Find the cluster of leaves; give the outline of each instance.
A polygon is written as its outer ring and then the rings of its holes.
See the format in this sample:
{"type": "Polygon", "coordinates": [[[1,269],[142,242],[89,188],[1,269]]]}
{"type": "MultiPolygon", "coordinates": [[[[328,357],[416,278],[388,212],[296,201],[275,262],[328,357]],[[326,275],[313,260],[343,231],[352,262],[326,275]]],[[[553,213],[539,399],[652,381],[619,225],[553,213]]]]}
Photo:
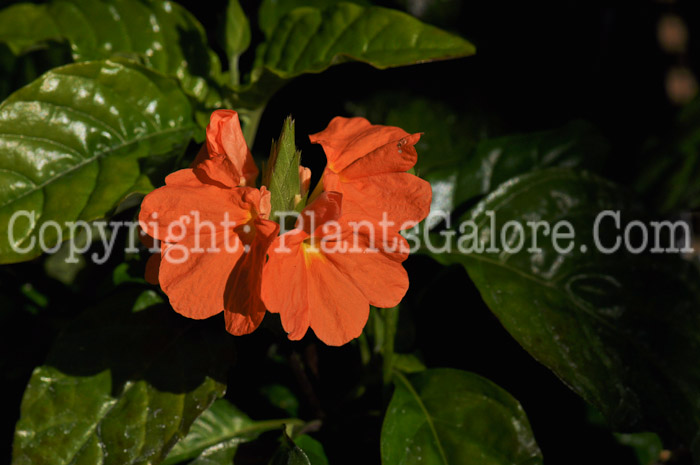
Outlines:
{"type": "MultiPolygon", "coordinates": [[[[471,43],[401,12],[358,2],[317,0],[263,1],[256,15],[261,35],[250,71],[238,66],[254,35],[239,2],[231,0],[226,13],[224,61],[209,47],[203,25],[183,7],[168,1],[53,0],[43,4],[18,3],[0,11],[0,41],[9,48],[8,67],[39,52],[52,69],[38,77],[32,67],[12,77],[29,84],[8,96],[0,107],[0,263],[16,263],[0,269],[8,322],[21,321],[42,343],[28,352],[34,368],[22,399],[12,450],[13,464],[113,463],[216,464],[272,463],[327,464],[358,453],[368,462],[381,457],[382,464],[421,463],[539,464],[543,457],[522,406],[511,394],[478,374],[452,368],[427,368],[406,338],[401,319],[417,304],[432,312],[414,291],[398,309],[373,309],[365,333],[352,345],[332,352],[322,348],[310,337],[297,344],[285,342],[277,321],[267,318],[265,333],[238,339],[228,336],[219,322],[184,320],[169,308],[164,297],[142,281],[143,255],[118,252],[103,266],[67,262],[59,241],[76,235],[76,231],[43,227],[50,222],[132,219],[141,196],[162,183],[163,176],[191,159],[213,108],[234,108],[240,113],[247,140],[252,146],[264,108],[287,81],[306,73],[318,73],[337,63],[357,61],[384,68],[466,56],[475,52],[471,43]],[[351,452],[336,446],[338,431],[367,430],[353,439],[368,446],[351,452]],[[34,213],[11,226],[11,217],[20,210],[34,213]],[[41,257],[41,246],[56,247],[59,253],[41,257]],[[69,301],[79,308],[57,309],[55,302],[69,301]],[[42,273],[63,283],[50,285],[36,275],[42,273]],[[45,360],[40,349],[53,342],[45,360]],[[67,44],[71,53],[53,47],[67,44]]],[[[424,251],[443,265],[464,267],[488,307],[515,341],[598,411],[612,431],[657,433],[619,436],[621,443],[635,445],[643,465],[658,458],[661,445],[698,456],[700,374],[693,358],[700,345],[700,276],[694,265],[678,256],[595,251],[592,225],[601,210],[620,210],[626,221],[651,217],[631,192],[600,177],[610,153],[604,138],[588,123],[576,121],[550,131],[493,137],[476,122],[430,101],[399,94],[350,106],[354,113],[423,134],[416,172],[433,184],[433,209],[451,211],[454,225],[467,218],[499,237],[507,221],[569,221],[577,228],[577,243],[589,246],[560,254],[540,231],[525,231],[525,242],[541,244],[537,251],[467,253],[424,251]]],[[[639,178],[640,192],[665,191],[663,179],[678,179],[660,205],[665,211],[694,206],[695,133],[687,122],[677,140],[657,149],[692,153],[677,173],[669,162],[639,178]]],[[[443,223],[423,225],[436,245],[454,231],[443,223]]],[[[116,244],[133,242],[133,231],[110,231],[116,244]]],[[[4,360],[6,377],[23,378],[25,371],[4,360]]],[[[603,242],[614,243],[618,229],[602,229],[603,242]]],[[[85,249],[99,254],[100,243],[85,249]]]]}

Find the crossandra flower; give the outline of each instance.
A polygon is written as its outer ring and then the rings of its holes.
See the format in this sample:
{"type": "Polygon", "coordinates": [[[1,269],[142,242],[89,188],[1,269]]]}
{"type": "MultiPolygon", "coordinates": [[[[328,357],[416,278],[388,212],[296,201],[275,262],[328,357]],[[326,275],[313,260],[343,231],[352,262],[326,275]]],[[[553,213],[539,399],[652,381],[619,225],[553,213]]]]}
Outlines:
{"type": "Polygon", "coordinates": [[[279,226],[268,218],[270,211],[270,192],[264,188],[258,189],[239,185],[253,180],[257,172],[240,130],[237,115],[215,113],[207,130],[208,157],[199,156],[191,168],[181,170],[167,176],[165,185],[147,195],[142,203],[139,221],[145,233],[163,244],[161,255],[152,256],[147,267],[147,277],[154,281],[157,266],[157,280],[175,310],[187,317],[199,319],[207,318],[224,311],[227,330],[236,335],[251,333],[260,323],[265,313],[265,308],[260,299],[260,281],[267,248],[278,232],[279,226]]]}
{"type": "Polygon", "coordinates": [[[397,234],[399,241],[392,252],[374,247],[373,227],[354,227],[352,219],[342,214],[342,194],[335,192],[324,192],[304,209],[295,229],[275,239],[269,251],[269,259],[263,271],[262,297],[269,311],[280,314],[282,324],[290,339],[295,340],[302,339],[310,326],[319,339],[329,345],[341,345],[360,335],[368,319],[370,305],[381,307],[393,307],[399,303],[408,288],[408,276],[401,263],[408,257],[406,242],[397,234]]]}
{"type": "Polygon", "coordinates": [[[408,229],[424,219],[429,213],[432,193],[430,183],[408,172],[417,163],[417,155],[414,145],[420,138],[420,134],[410,134],[397,127],[373,125],[366,119],[358,117],[353,118],[335,117],[326,129],[310,136],[311,142],[321,144],[328,160],[323,177],[323,190],[343,193],[343,213],[355,215],[370,220],[381,221],[385,215],[385,220],[391,222],[396,230],[408,229]]]}
{"type": "MultiPolygon", "coordinates": [[[[236,335],[251,333],[261,322],[267,310],[278,314],[290,339],[299,340],[311,328],[322,341],[330,345],[341,345],[360,335],[367,321],[370,306],[392,307],[398,304],[408,289],[408,276],[402,265],[408,254],[408,244],[398,232],[422,220],[428,213],[431,197],[430,184],[406,172],[416,164],[415,144],[419,137],[394,127],[376,126],[361,118],[335,118],[326,130],[310,137],[312,141],[322,144],[329,160],[322,180],[303,209],[294,229],[279,236],[280,225],[270,219],[272,196],[281,194],[253,187],[258,172],[242,134],[237,114],[229,109],[213,112],[207,131],[207,141],[190,168],[175,172],[166,178],[166,185],[145,196],[139,218],[144,233],[162,243],[161,253],[151,257],[147,265],[147,280],[160,284],[176,311],[191,318],[207,318],[224,311],[227,330],[236,335]]],[[[305,204],[311,177],[310,170],[301,166],[290,172],[287,158],[284,172],[298,177],[298,192],[288,192],[281,203],[299,208],[305,204]]]]}

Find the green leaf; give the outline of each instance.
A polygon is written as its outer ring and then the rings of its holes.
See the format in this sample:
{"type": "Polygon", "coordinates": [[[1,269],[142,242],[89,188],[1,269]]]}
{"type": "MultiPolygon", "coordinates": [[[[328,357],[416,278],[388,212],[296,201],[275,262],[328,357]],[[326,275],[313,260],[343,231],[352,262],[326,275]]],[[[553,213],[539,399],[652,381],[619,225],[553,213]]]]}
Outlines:
{"type": "Polygon", "coordinates": [[[556,129],[526,134],[511,135],[480,141],[473,152],[467,158],[453,166],[429,172],[425,177],[431,184],[434,194],[432,210],[452,211],[465,202],[488,193],[498,185],[515,176],[537,170],[553,167],[583,168],[595,171],[600,170],[609,151],[609,145],[600,133],[588,123],[583,121],[575,121],[556,129]]]}
{"type": "Polygon", "coordinates": [[[144,193],[151,187],[140,170],[140,161],[156,157],[167,159],[183,152],[194,131],[191,105],[175,82],[138,65],[128,62],[100,61],[69,65],[55,69],[10,96],[0,107],[0,149],[3,154],[0,166],[0,229],[11,233],[0,239],[0,264],[31,259],[41,253],[42,248],[53,247],[70,234],[68,222],[93,220],[102,217],[139,186],[144,193]],[[12,223],[13,213],[26,212],[12,223]],[[49,221],[58,222],[58,230],[49,221]]]}
{"type": "Polygon", "coordinates": [[[238,0],[229,0],[226,16],[225,35],[225,43],[226,51],[229,61],[229,67],[230,83],[235,86],[240,85],[239,56],[247,50],[251,41],[251,32],[249,22],[238,0]]]}
{"type": "Polygon", "coordinates": [[[291,117],[287,117],[284,122],[280,137],[277,141],[273,141],[270,158],[267,164],[263,184],[268,186],[271,193],[271,209],[270,218],[276,221],[281,221],[277,214],[283,212],[300,211],[306,203],[301,194],[300,176],[299,171],[301,152],[296,149],[294,122],[291,117]]]}
{"type": "Polygon", "coordinates": [[[542,464],[542,456],[533,436],[528,420],[521,406],[511,395],[490,381],[472,373],[445,368],[441,369],[431,369],[409,377],[397,373],[395,377],[396,388],[387,410],[381,433],[381,456],[383,465],[414,464],[478,464],[483,465],[542,464]]]}
{"type": "Polygon", "coordinates": [[[249,22],[238,0],[229,0],[226,16],[225,37],[226,52],[228,57],[237,57],[243,53],[249,47],[251,40],[251,34],[249,22]]]}
{"type": "Polygon", "coordinates": [[[302,435],[295,438],[294,442],[299,448],[303,450],[309,461],[310,465],[329,465],[324,449],[321,443],[308,435],[302,435]]]}
{"type": "Polygon", "coordinates": [[[179,79],[188,93],[202,102],[209,97],[209,86],[221,78],[221,67],[217,56],[207,45],[205,31],[196,18],[176,3],[167,1],[145,0],[121,0],[117,1],[93,0],[55,0],[44,5],[18,4],[0,11],[0,42],[6,42],[15,52],[25,52],[49,40],[69,41],[75,61],[87,61],[122,56],[139,59],[147,66],[179,79]]]}
{"type": "Polygon", "coordinates": [[[293,416],[298,416],[299,408],[299,401],[295,395],[287,386],[280,384],[269,384],[261,387],[260,390],[261,394],[267,399],[270,404],[293,416]]]}
{"type": "Polygon", "coordinates": [[[280,445],[279,447],[271,459],[268,465],[312,465],[306,453],[287,435],[286,431],[282,431],[282,435],[280,439],[280,445]]]}
{"type": "MultiPolygon", "coordinates": [[[[323,9],[338,3],[338,0],[263,0],[258,11],[258,19],[259,27],[268,39],[272,34],[275,27],[280,19],[296,8],[305,7],[311,7],[319,9],[323,9]]],[[[359,0],[350,0],[351,3],[356,3],[362,5],[369,5],[371,2],[359,0]]]]}
{"type": "Polygon", "coordinates": [[[54,18],[48,13],[46,5],[38,5],[27,3],[19,3],[8,7],[0,11],[0,41],[6,43],[13,52],[18,55],[44,45],[43,43],[50,40],[60,40],[62,34],[54,18]]]}
{"type": "Polygon", "coordinates": [[[166,306],[151,307],[135,313],[130,308],[144,287],[120,288],[96,308],[91,309],[70,325],[56,342],[44,365],[35,369],[23,397],[13,445],[13,465],[116,464],[159,463],[174,444],[183,437],[196,418],[224,393],[226,374],[232,362],[231,339],[223,329],[223,323],[216,320],[218,331],[209,324],[183,318],[166,306]]]}
{"type": "Polygon", "coordinates": [[[99,230],[95,225],[87,225],[83,228],[79,228],[72,241],[67,241],[62,243],[56,252],[46,257],[44,264],[44,270],[46,275],[61,282],[67,286],[73,285],[78,275],[86,266],[86,260],[82,253],[77,252],[87,250],[93,241],[98,238],[99,230]]]}
{"type": "Polygon", "coordinates": [[[340,2],[322,10],[317,8],[300,8],[293,10],[279,21],[269,39],[259,51],[258,64],[272,70],[281,77],[288,78],[311,72],[320,72],[332,65],[351,60],[364,62],[381,69],[436,60],[457,58],[472,55],[475,51],[475,47],[462,38],[421,22],[407,14],[394,10],[378,7],[366,7],[352,3],[340,2]]]}
{"type": "Polygon", "coordinates": [[[426,366],[420,358],[414,354],[403,354],[395,353],[393,356],[393,361],[392,368],[400,372],[408,374],[415,373],[426,370],[426,366]]]}
{"type": "Polygon", "coordinates": [[[421,22],[405,13],[380,7],[368,7],[346,2],[338,2],[325,8],[301,7],[292,10],[278,21],[268,35],[268,40],[259,46],[256,53],[256,63],[250,79],[254,85],[240,89],[242,101],[264,103],[287,80],[305,73],[319,73],[333,65],[349,61],[360,61],[381,69],[472,55],[475,51],[474,46],[462,38],[421,22]]]}
{"type": "MultiPolygon", "coordinates": [[[[553,371],[570,387],[599,410],[615,430],[650,430],[684,441],[686,445],[696,447],[700,421],[700,370],[696,362],[700,343],[700,316],[696,310],[700,300],[700,274],[692,263],[681,258],[678,248],[660,253],[649,253],[656,241],[653,223],[627,193],[611,183],[585,172],[563,169],[549,169],[514,178],[501,185],[462,219],[473,221],[460,240],[462,247],[433,255],[444,263],[462,263],[489,307],[510,334],[534,357],[553,371]],[[647,229],[649,241],[647,252],[629,253],[621,246],[618,252],[603,253],[619,240],[623,241],[627,226],[634,219],[647,229]],[[559,235],[569,230],[569,224],[575,238],[554,239],[554,227],[560,223],[559,235]],[[599,216],[603,211],[622,212],[619,225],[612,218],[599,216]],[[513,221],[522,225],[522,233],[518,233],[513,221]],[[549,224],[552,231],[546,233],[542,222],[549,224]],[[483,251],[469,249],[484,246],[483,251]]],[[[631,246],[640,247],[642,234],[631,234],[631,246]]],[[[670,246],[660,239],[658,246],[666,250],[670,246]]]]}
{"type": "Polygon", "coordinates": [[[287,424],[293,424],[302,423],[298,420],[289,419],[254,421],[228,401],[222,399],[217,401],[195,421],[186,437],[174,447],[162,465],[168,465],[175,464],[188,459],[196,458],[195,463],[231,463],[238,445],[253,440],[264,432],[278,429],[287,424]],[[228,461],[222,461],[223,457],[228,461]]]}

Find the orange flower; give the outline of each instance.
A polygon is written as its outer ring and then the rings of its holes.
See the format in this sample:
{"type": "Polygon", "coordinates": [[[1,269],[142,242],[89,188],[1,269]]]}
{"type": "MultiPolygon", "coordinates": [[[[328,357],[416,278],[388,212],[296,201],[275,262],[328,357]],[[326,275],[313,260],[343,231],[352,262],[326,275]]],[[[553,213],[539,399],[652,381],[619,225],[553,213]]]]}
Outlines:
{"type": "MultiPolygon", "coordinates": [[[[251,187],[258,172],[242,135],[237,114],[230,110],[213,112],[207,131],[207,141],[190,168],[176,172],[166,178],[166,185],[150,193],[143,201],[139,219],[144,232],[164,244],[161,253],[152,257],[147,265],[147,279],[159,283],[176,311],[191,318],[207,318],[224,310],[227,330],[236,335],[251,333],[260,323],[266,311],[278,313],[290,339],[298,340],[311,328],[321,340],[330,345],[341,345],[360,335],[367,321],[370,306],[391,307],[398,304],[408,289],[408,277],[401,263],[407,258],[408,245],[398,232],[428,215],[431,193],[429,183],[405,172],[415,165],[417,156],[413,146],[419,138],[398,128],[372,125],[362,118],[335,118],[326,130],[311,137],[312,142],[321,143],[329,159],[322,184],[302,213],[294,230],[279,236],[279,225],[268,219],[271,212],[271,193],[263,186],[259,190],[251,187]],[[394,226],[383,224],[384,219],[394,222],[394,226]]],[[[294,198],[295,206],[307,196],[311,174],[309,169],[299,166],[300,191],[294,198]]]]}
{"type": "Polygon", "coordinates": [[[407,245],[401,236],[395,235],[401,241],[395,252],[373,248],[373,238],[367,228],[354,228],[350,219],[342,214],[342,194],[335,192],[325,192],[304,209],[295,229],[275,239],[269,249],[269,259],[263,270],[262,298],[270,312],[279,313],[283,327],[291,340],[301,339],[310,327],[320,340],[329,345],[341,345],[360,335],[367,321],[370,305],[381,307],[393,307],[401,301],[408,287],[408,277],[401,263],[407,258],[407,245]]]}
{"type": "Polygon", "coordinates": [[[151,237],[164,243],[161,256],[154,255],[147,266],[147,276],[151,281],[156,277],[154,267],[158,266],[157,279],[174,309],[185,316],[198,319],[207,318],[224,310],[227,330],[236,335],[251,333],[260,323],[265,313],[265,308],[260,298],[260,281],[267,248],[278,233],[279,226],[268,218],[270,211],[270,192],[264,188],[238,187],[253,180],[257,172],[240,130],[235,112],[223,111],[213,113],[207,132],[209,157],[199,156],[194,167],[178,171],[166,177],[166,185],[153,191],[144,198],[139,218],[142,229],[151,237]]]}
{"type": "Polygon", "coordinates": [[[206,152],[203,145],[193,165],[198,165],[201,170],[206,173],[213,169],[213,165],[223,164],[227,165],[224,171],[227,183],[230,187],[237,186],[252,186],[258,174],[258,170],[242,133],[237,112],[230,110],[217,110],[212,113],[209,124],[206,129],[206,152]]]}
{"type": "Polygon", "coordinates": [[[321,144],[327,157],[327,165],[323,175],[323,186],[325,191],[335,191],[343,194],[343,214],[355,215],[368,220],[382,221],[385,214],[387,220],[393,222],[396,230],[407,229],[424,219],[429,214],[432,191],[428,182],[406,172],[415,166],[417,155],[414,145],[420,138],[420,134],[410,134],[397,127],[373,125],[363,118],[353,118],[335,117],[326,129],[310,136],[311,142],[321,144]]]}

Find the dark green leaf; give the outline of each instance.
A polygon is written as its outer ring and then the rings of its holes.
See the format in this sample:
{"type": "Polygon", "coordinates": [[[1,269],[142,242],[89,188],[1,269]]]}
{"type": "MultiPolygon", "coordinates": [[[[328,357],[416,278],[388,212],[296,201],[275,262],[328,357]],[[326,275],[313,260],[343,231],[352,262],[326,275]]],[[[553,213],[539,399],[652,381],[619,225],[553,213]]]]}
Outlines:
{"type": "Polygon", "coordinates": [[[304,451],[292,441],[284,430],[280,439],[280,445],[268,465],[312,465],[309,460],[309,459],[304,451]]]}
{"type": "Polygon", "coordinates": [[[239,444],[253,440],[264,432],[278,429],[287,424],[301,423],[299,420],[290,419],[255,421],[251,419],[228,401],[222,399],[215,402],[210,409],[203,413],[195,422],[186,437],[175,446],[169,454],[163,465],[175,464],[188,459],[197,458],[193,463],[217,463],[231,463],[233,457],[239,444]]]}
{"type": "Polygon", "coordinates": [[[481,465],[542,464],[542,458],[526,416],[520,404],[508,393],[493,383],[475,374],[453,369],[431,369],[409,377],[397,373],[395,377],[396,388],[385,417],[381,437],[382,465],[415,464],[477,464],[481,465]]]}
{"type": "Polygon", "coordinates": [[[279,384],[271,384],[262,386],[260,390],[262,395],[270,402],[270,404],[276,407],[292,416],[298,416],[299,408],[299,401],[292,391],[286,386],[279,384]]]}
{"type": "Polygon", "coordinates": [[[408,374],[420,372],[425,370],[426,368],[425,364],[420,360],[420,358],[413,354],[401,354],[395,353],[393,356],[393,361],[392,368],[400,372],[408,374]]]}
{"type": "Polygon", "coordinates": [[[475,52],[474,46],[462,38],[423,23],[407,14],[394,10],[378,7],[366,7],[352,3],[340,2],[324,8],[303,7],[292,10],[278,21],[268,35],[268,40],[260,45],[256,53],[256,64],[252,74],[252,87],[241,88],[243,101],[264,103],[286,80],[305,73],[318,73],[335,64],[350,61],[360,61],[381,69],[385,68],[467,56],[475,52]]]}
{"type": "Polygon", "coordinates": [[[63,242],[55,253],[47,256],[44,262],[44,268],[46,275],[61,282],[67,286],[71,286],[80,272],[86,267],[86,261],[81,251],[86,251],[90,244],[99,237],[100,231],[95,225],[91,225],[84,228],[79,228],[72,241],[63,242]]]}
{"type": "Polygon", "coordinates": [[[140,59],[147,66],[179,79],[188,93],[203,101],[209,97],[209,85],[221,78],[221,71],[218,56],[207,46],[205,31],[196,19],[178,4],[169,1],[139,0],[100,1],[90,0],[56,0],[43,5],[19,4],[0,11],[0,42],[7,42],[17,53],[39,45],[48,40],[68,41],[72,47],[74,61],[83,61],[104,59],[119,55],[140,59]]]}
{"type": "MultiPolygon", "coordinates": [[[[615,430],[650,430],[674,436],[693,446],[700,426],[700,374],[696,356],[700,348],[700,316],[696,310],[700,299],[700,274],[693,264],[681,258],[678,247],[664,253],[648,253],[657,240],[653,225],[644,212],[626,193],[613,184],[585,172],[563,169],[549,169],[514,178],[501,185],[464,218],[474,221],[473,226],[466,226],[461,249],[435,255],[445,263],[462,263],[479,290],[485,302],[515,339],[538,360],[553,371],[576,392],[602,412],[615,430]],[[637,219],[646,227],[649,241],[646,252],[628,253],[623,246],[615,253],[604,251],[623,239],[627,224],[637,219]],[[535,222],[546,222],[552,228],[567,221],[576,238],[555,240],[540,224],[533,233],[535,222]],[[619,225],[611,218],[597,216],[604,211],[620,211],[622,217],[619,225]],[[513,221],[522,225],[522,233],[513,223],[504,231],[504,224],[513,221]],[[475,247],[488,247],[484,251],[468,250],[475,247]]],[[[629,246],[640,247],[641,235],[631,234],[629,246]]],[[[661,233],[658,245],[665,250],[670,247],[661,233]]]]}
{"type": "Polygon", "coordinates": [[[329,465],[324,449],[321,443],[308,435],[302,435],[294,439],[294,443],[303,450],[309,461],[310,465],[329,465]]]}
{"type": "Polygon", "coordinates": [[[69,65],[55,69],[10,96],[0,107],[0,148],[3,152],[0,171],[0,229],[11,232],[0,242],[0,264],[32,259],[42,251],[38,239],[42,226],[51,220],[58,222],[61,232],[50,226],[43,230],[44,247],[52,247],[69,234],[67,222],[79,220],[88,221],[102,217],[123,198],[134,191],[148,192],[152,187],[146,176],[141,173],[140,161],[148,157],[167,158],[182,152],[194,132],[191,105],[175,82],[134,63],[126,62],[101,61],[69,65]],[[28,216],[16,218],[11,231],[9,227],[13,214],[26,210],[28,216]]]}
{"type": "Polygon", "coordinates": [[[226,373],[232,361],[231,337],[223,330],[223,321],[219,331],[204,323],[183,318],[166,306],[152,307],[133,313],[131,306],[144,287],[121,289],[98,307],[89,310],[71,325],[56,342],[45,364],[35,369],[22,399],[20,419],[16,427],[13,451],[13,465],[109,464],[122,465],[128,464],[159,463],[174,444],[183,437],[196,418],[224,393],[226,373]]]}
{"type": "Polygon", "coordinates": [[[451,211],[463,203],[477,197],[488,193],[498,185],[514,176],[550,167],[584,168],[595,171],[600,169],[609,151],[609,146],[600,133],[588,123],[581,121],[575,121],[557,129],[527,134],[510,135],[493,139],[485,139],[479,142],[474,151],[460,162],[456,166],[435,170],[424,176],[431,183],[434,193],[433,210],[451,211]]]}

